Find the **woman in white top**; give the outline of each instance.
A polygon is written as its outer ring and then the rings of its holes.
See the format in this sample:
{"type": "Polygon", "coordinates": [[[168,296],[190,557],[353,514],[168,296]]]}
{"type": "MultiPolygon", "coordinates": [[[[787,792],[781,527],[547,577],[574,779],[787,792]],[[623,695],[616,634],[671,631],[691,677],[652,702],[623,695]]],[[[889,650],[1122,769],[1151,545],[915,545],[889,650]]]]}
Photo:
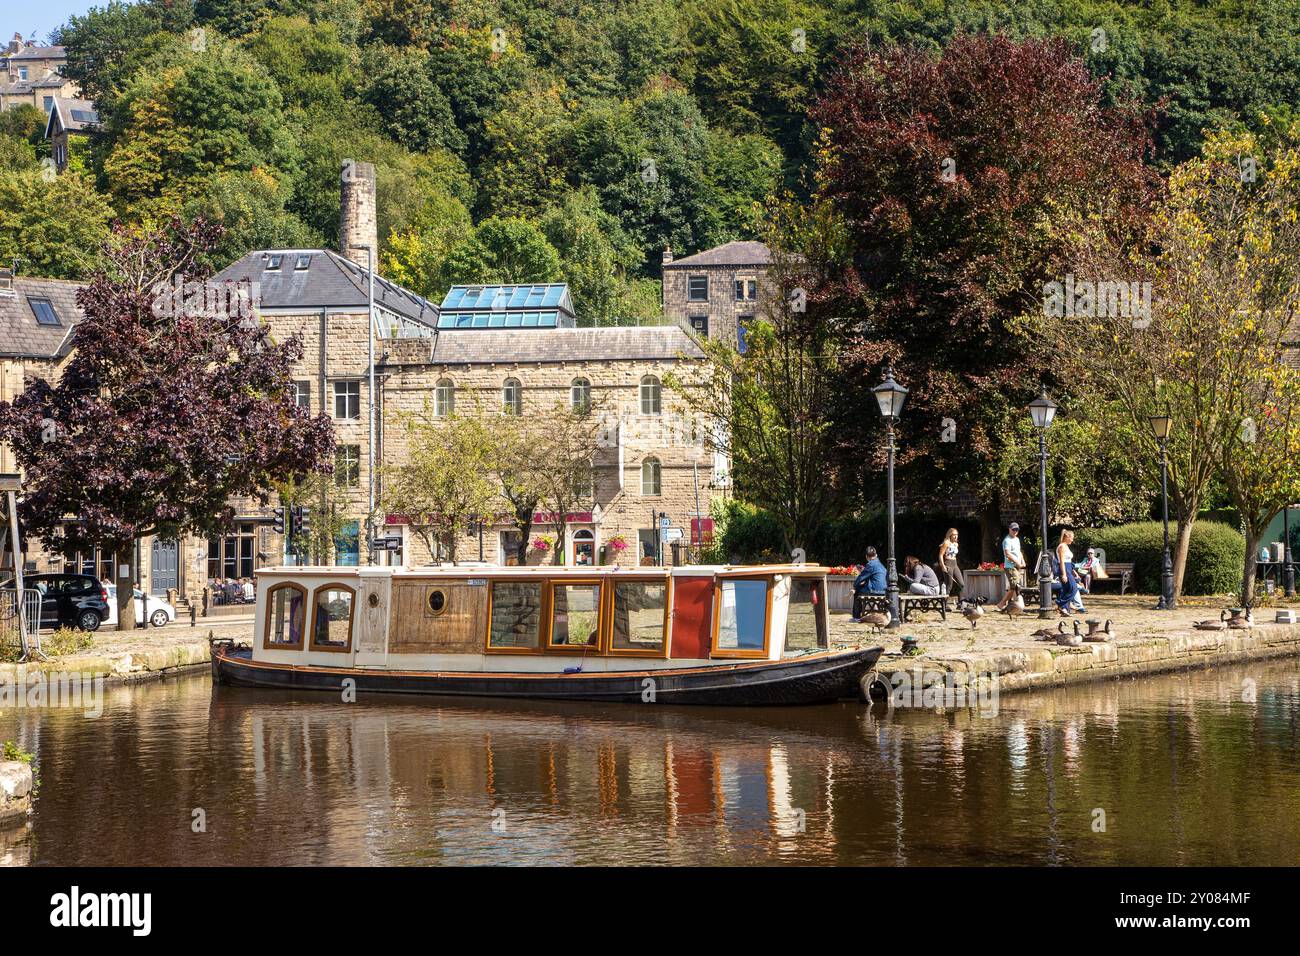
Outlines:
{"type": "Polygon", "coordinates": [[[949,595],[955,599],[959,599],[964,589],[964,577],[958,563],[959,546],[957,529],[949,528],[939,547],[937,567],[941,569],[947,578],[949,595]]]}
{"type": "Polygon", "coordinates": [[[1063,616],[1071,616],[1070,607],[1078,601],[1078,587],[1073,560],[1073,554],[1070,545],[1074,539],[1074,533],[1068,529],[1062,531],[1060,541],[1056,549],[1057,563],[1060,586],[1057,591],[1056,602],[1059,612],[1063,616]]]}

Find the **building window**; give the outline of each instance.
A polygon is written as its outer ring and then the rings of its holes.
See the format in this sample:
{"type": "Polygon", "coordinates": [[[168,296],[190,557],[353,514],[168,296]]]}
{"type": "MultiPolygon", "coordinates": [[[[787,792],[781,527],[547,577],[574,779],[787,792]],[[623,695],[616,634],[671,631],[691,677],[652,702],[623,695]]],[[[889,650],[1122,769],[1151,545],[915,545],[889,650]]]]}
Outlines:
{"type": "Polygon", "coordinates": [[[60,326],[61,322],[50,301],[43,298],[29,298],[29,304],[39,325],[48,326],[60,326]]]}
{"type": "Polygon", "coordinates": [[[360,398],[361,386],[360,381],[351,380],[334,382],[334,418],[342,420],[355,420],[360,418],[360,398]]]}
{"type": "Polygon", "coordinates": [[[707,338],[709,333],[709,320],[707,316],[696,316],[689,319],[692,331],[703,338],[707,338]]]}
{"type": "Polygon", "coordinates": [[[360,541],[360,522],[356,520],[343,522],[334,540],[335,558],[335,564],[342,566],[355,566],[359,565],[360,541]]]}
{"type": "Polygon", "coordinates": [[[652,457],[644,460],[641,467],[641,493],[645,496],[659,496],[661,492],[661,462],[656,458],[652,457]]]}
{"type": "Polygon", "coordinates": [[[224,579],[230,580],[251,579],[256,566],[255,559],[256,554],[255,525],[249,521],[236,524],[233,533],[217,538],[209,539],[207,576],[210,585],[224,579]]]}
{"type": "Polygon", "coordinates": [[[755,301],[757,294],[757,283],[755,279],[736,279],[734,282],[734,292],[736,301],[755,301]]]}
{"type": "Polygon", "coordinates": [[[452,380],[444,378],[437,381],[434,394],[434,413],[436,417],[444,418],[454,414],[455,406],[455,386],[452,380]]]}
{"type": "Polygon", "coordinates": [[[43,96],[43,111],[48,116],[53,103],[53,96],[43,96]]]}
{"type": "Polygon", "coordinates": [[[18,68],[18,78],[21,80],[28,80],[28,68],[24,66],[18,68]]]}
{"type": "Polygon", "coordinates": [[[589,380],[585,378],[575,378],[571,384],[571,406],[573,411],[580,415],[586,415],[591,409],[591,386],[589,380]]]}
{"type": "Polygon", "coordinates": [[[297,256],[295,263],[295,271],[301,271],[308,270],[311,262],[311,254],[303,254],[297,256]]]}
{"type": "Polygon", "coordinates": [[[747,351],[747,339],[749,328],[753,321],[753,315],[745,315],[739,317],[737,321],[737,349],[740,354],[745,354],[747,351]]]}
{"type": "Polygon", "coordinates": [[[351,444],[337,445],[335,453],[335,483],[338,488],[354,488],[359,486],[359,468],[360,464],[359,445],[351,444]]]}
{"type": "Polygon", "coordinates": [[[291,397],[295,405],[310,411],[311,406],[310,393],[310,382],[305,380],[299,380],[291,383],[290,390],[291,397]]]}
{"type": "Polygon", "coordinates": [[[502,390],[502,405],[505,415],[522,415],[522,387],[520,381],[514,378],[509,378],[504,382],[502,390]]]}
{"type": "Polygon", "coordinates": [[[661,411],[661,383],[657,377],[648,375],[642,378],[640,385],[640,410],[642,415],[659,415],[661,411]]]}
{"type": "Polygon", "coordinates": [[[594,496],[594,470],[589,462],[576,469],[573,492],[578,501],[583,502],[591,500],[594,496]]]}
{"type": "Polygon", "coordinates": [[[708,276],[690,276],[688,279],[688,301],[695,302],[704,302],[708,301],[708,276]]]}
{"type": "Polygon", "coordinates": [[[266,271],[279,271],[281,268],[283,256],[276,254],[267,256],[265,268],[266,271]]]}

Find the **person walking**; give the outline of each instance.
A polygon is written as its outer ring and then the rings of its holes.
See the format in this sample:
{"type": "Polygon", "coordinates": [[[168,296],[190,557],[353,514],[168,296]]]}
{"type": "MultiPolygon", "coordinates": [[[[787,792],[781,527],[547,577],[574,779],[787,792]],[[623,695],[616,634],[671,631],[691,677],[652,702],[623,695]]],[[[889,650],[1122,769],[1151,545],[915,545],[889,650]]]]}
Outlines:
{"type": "Polygon", "coordinates": [[[1008,532],[1002,542],[1002,552],[1003,556],[1002,567],[1006,585],[1006,593],[997,607],[999,611],[1004,611],[1013,592],[1018,593],[1025,588],[1025,566],[1020,538],[1020,528],[1017,522],[1011,522],[1008,527],[1008,532]]]}
{"type": "Polygon", "coordinates": [[[1081,605],[1078,595],[1078,584],[1076,576],[1072,550],[1070,546],[1074,539],[1074,533],[1068,529],[1062,531],[1056,551],[1056,555],[1060,586],[1057,591],[1056,602],[1060,615],[1066,617],[1071,616],[1071,607],[1077,603],[1081,605]]]}
{"type": "Polygon", "coordinates": [[[946,577],[949,595],[959,601],[964,588],[964,577],[958,563],[959,547],[958,540],[959,534],[957,529],[950,527],[939,547],[939,553],[937,567],[941,569],[946,577]]]}

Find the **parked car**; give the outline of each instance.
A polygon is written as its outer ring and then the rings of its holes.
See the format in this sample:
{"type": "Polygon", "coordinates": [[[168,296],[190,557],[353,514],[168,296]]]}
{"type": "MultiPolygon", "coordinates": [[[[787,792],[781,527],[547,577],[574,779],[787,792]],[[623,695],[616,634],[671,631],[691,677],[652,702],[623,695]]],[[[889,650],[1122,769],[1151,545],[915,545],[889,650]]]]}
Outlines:
{"type": "MultiPolygon", "coordinates": [[[[41,627],[55,628],[62,625],[94,632],[109,615],[110,605],[105,587],[94,576],[77,574],[24,574],[23,587],[41,592],[41,627]]],[[[15,588],[15,581],[11,579],[0,585],[9,591],[15,588]]]]}
{"type": "MultiPolygon", "coordinates": [[[[150,596],[147,602],[149,615],[148,620],[153,627],[161,627],[175,620],[177,615],[174,606],[161,598],[150,596]]],[[[114,627],[118,622],[116,586],[110,585],[106,587],[110,612],[104,623],[114,627]]],[[[145,622],[145,602],[143,592],[137,587],[134,591],[134,605],[137,626],[143,627],[145,622]]]]}

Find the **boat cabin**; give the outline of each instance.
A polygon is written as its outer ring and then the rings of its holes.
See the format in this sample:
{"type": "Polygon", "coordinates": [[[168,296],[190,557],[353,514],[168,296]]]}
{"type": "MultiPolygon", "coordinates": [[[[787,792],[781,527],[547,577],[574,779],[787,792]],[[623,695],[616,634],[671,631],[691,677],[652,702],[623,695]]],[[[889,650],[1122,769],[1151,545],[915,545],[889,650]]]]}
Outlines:
{"type": "Polygon", "coordinates": [[[315,667],[401,670],[560,673],[576,667],[587,673],[780,660],[829,650],[825,568],[797,564],[753,567],[707,566],[672,568],[440,566],[426,567],[278,567],[259,570],[252,659],[268,663],[315,667]]]}

